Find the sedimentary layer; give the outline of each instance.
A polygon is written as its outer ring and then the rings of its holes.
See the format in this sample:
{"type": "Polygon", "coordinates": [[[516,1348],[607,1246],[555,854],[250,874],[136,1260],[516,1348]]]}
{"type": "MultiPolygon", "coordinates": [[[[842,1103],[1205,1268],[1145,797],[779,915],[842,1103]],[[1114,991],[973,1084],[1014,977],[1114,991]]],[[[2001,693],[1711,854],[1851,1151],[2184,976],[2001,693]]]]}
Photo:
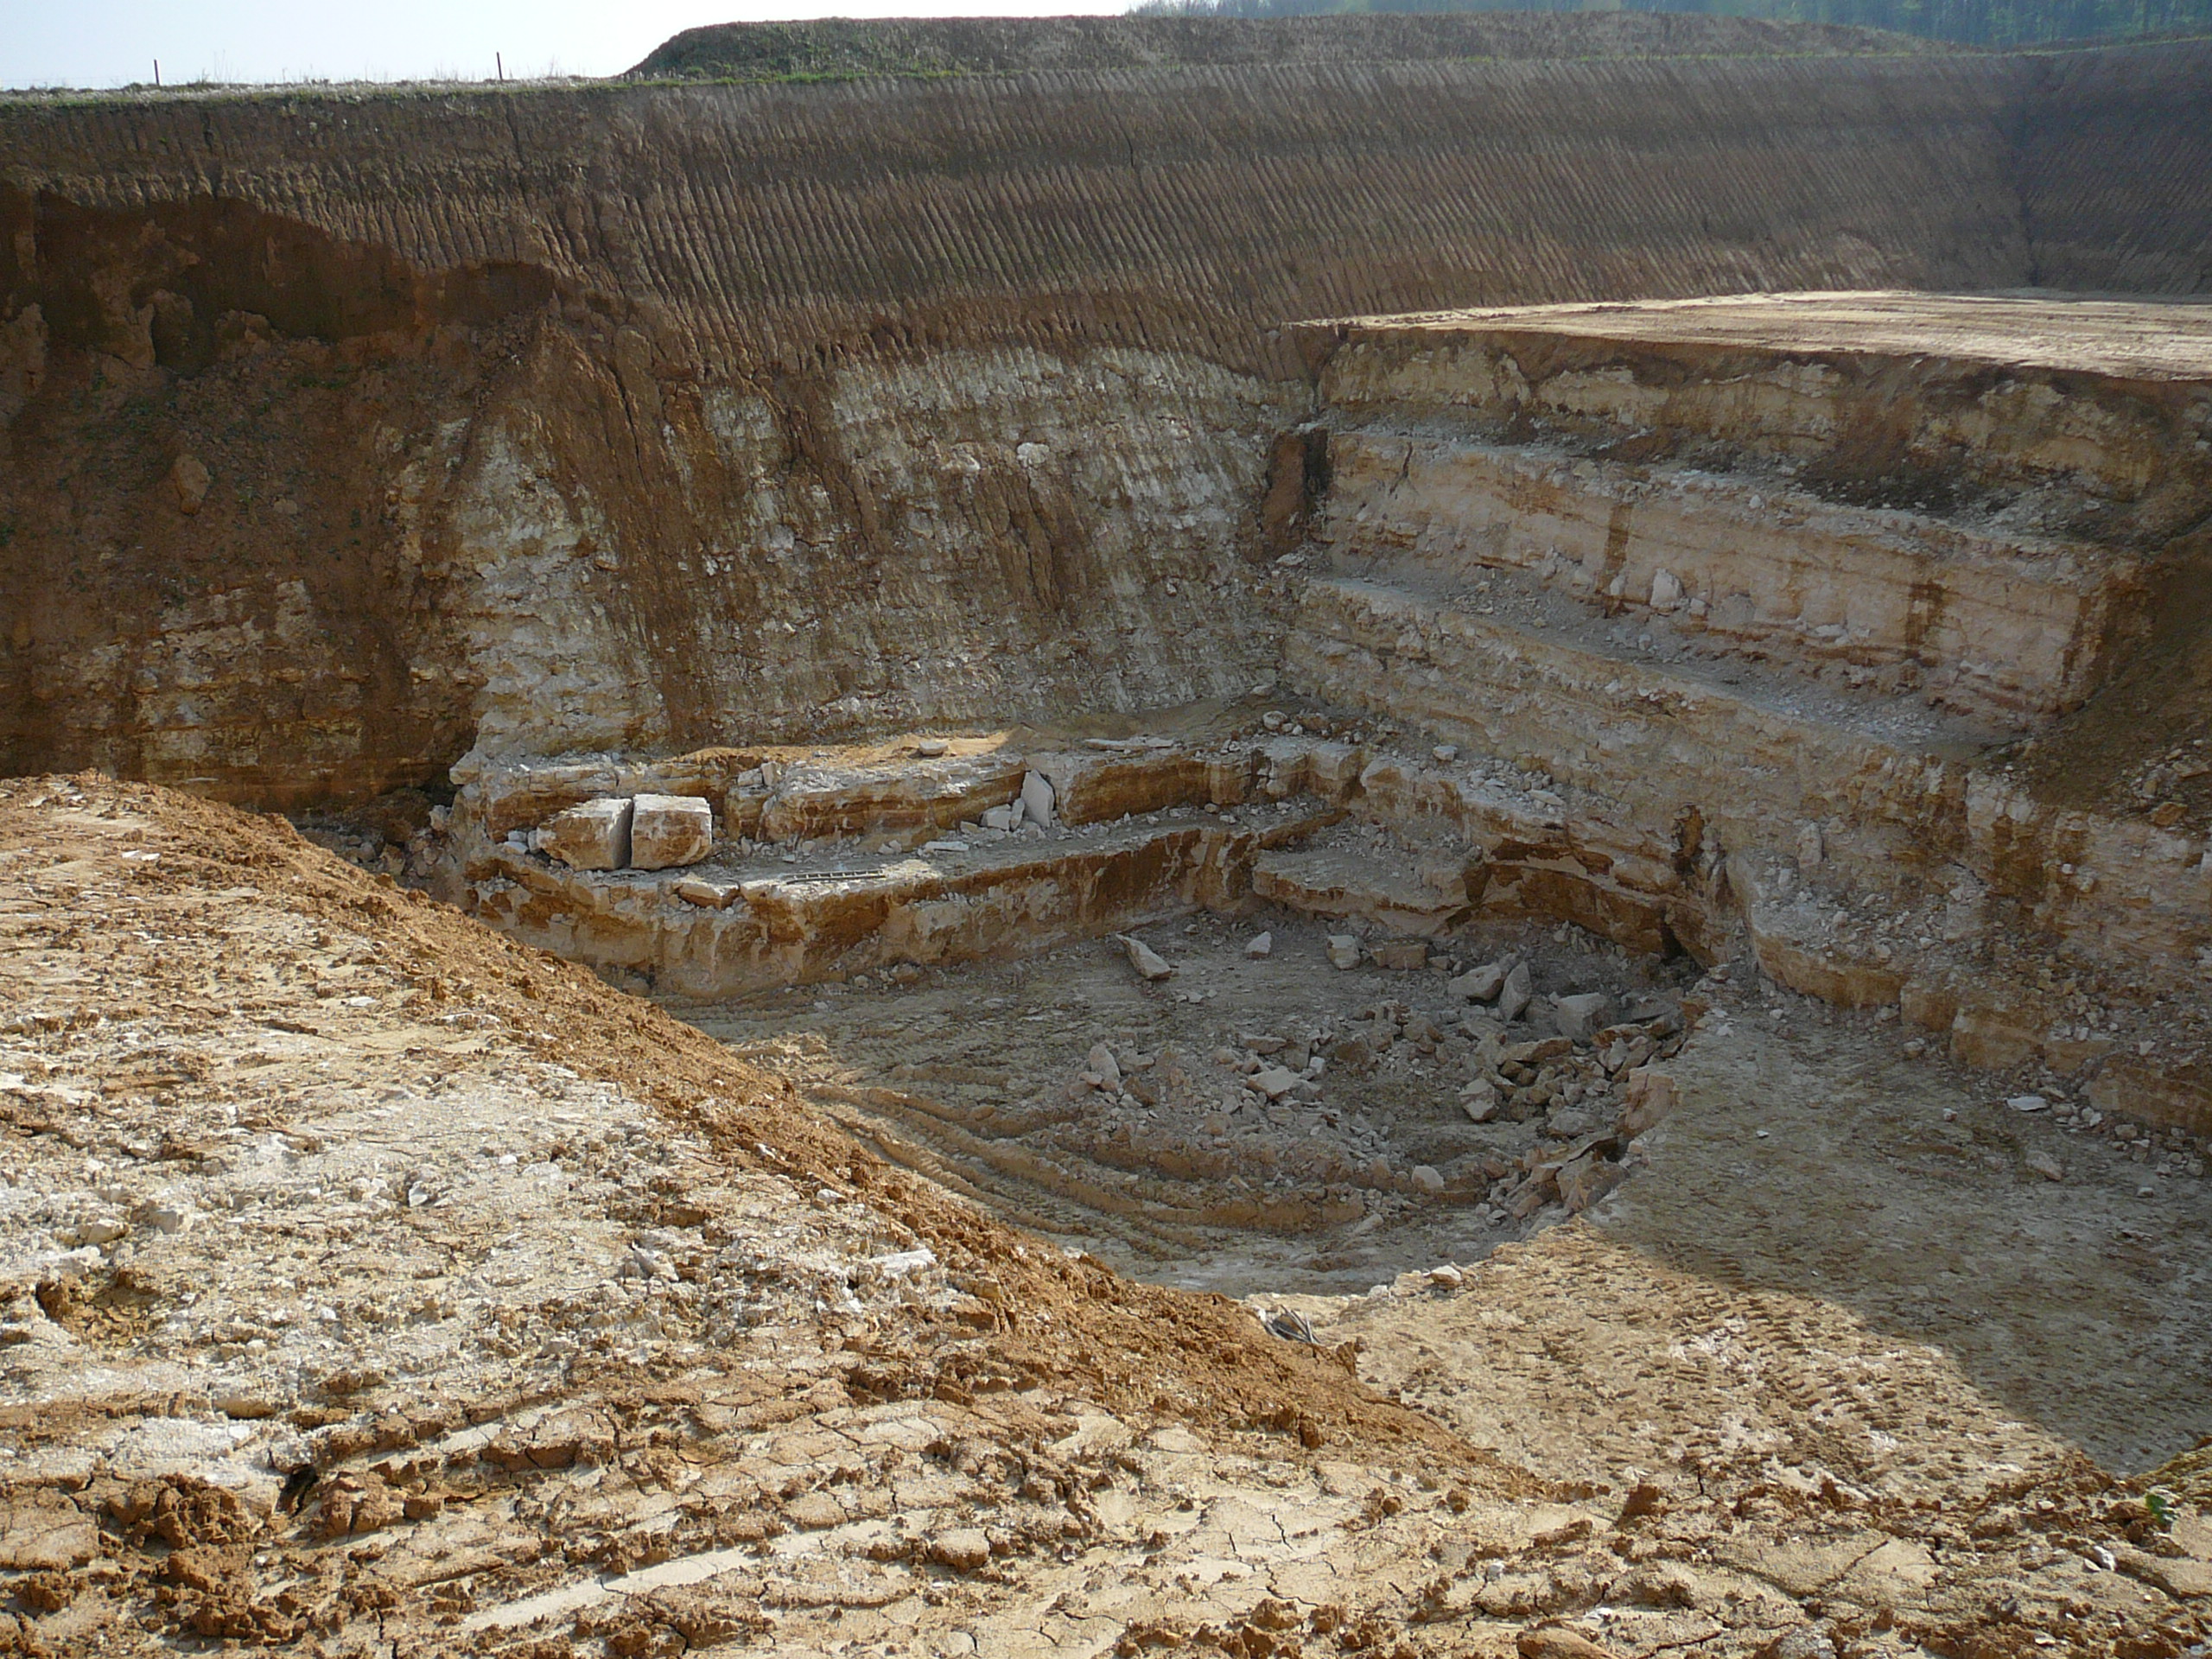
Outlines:
{"type": "Polygon", "coordinates": [[[0,110],[10,173],[0,194],[0,401],[8,461],[0,486],[0,766],[102,764],[228,796],[297,804],[435,779],[463,753],[661,747],[1173,702],[1244,690],[1274,658],[1273,602],[1239,579],[1301,505],[1267,492],[1268,448],[1310,405],[1287,318],[1470,304],[1814,286],[2000,287],[2109,279],[2116,248],[2144,247],[2143,282],[2182,289],[2200,281],[2206,170],[2190,166],[2204,48],[2031,60],[1987,54],[1845,55],[1821,33],[1746,41],[1730,20],[1604,21],[1484,60],[1281,61],[791,84],[13,100],[0,110]]]}

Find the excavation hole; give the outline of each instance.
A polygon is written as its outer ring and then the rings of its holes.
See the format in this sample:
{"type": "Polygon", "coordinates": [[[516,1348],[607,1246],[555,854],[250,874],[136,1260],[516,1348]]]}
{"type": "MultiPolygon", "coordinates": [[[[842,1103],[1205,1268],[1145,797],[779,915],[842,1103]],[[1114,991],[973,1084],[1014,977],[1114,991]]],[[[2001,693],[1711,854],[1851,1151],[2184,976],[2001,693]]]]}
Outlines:
{"type": "Polygon", "coordinates": [[[1630,954],[1571,926],[1478,925],[1424,941],[1370,931],[1351,969],[1331,960],[1347,925],[1269,908],[1234,918],[1206,913],[1141,927],[1133,935],[1174,967],[1173,977],[1147,983],[1116,939],[1083,940],[1034,954],[933,969],[906,983],[886,972],[678,1011],[711,1033],[794,1076],[819,1104],[892,1159],[973,1198],[1002,1217],[1148,1280],[1226,1294],[1364,1292],[1405,1272],[1474,1261],[1603,1200],[1633,1172],[1638,1070],[1675,1052],[1694,963],[1630,954]],[[1484,980],[1510,978],[1530,1000],[1510,1020],[1484,980]]]}

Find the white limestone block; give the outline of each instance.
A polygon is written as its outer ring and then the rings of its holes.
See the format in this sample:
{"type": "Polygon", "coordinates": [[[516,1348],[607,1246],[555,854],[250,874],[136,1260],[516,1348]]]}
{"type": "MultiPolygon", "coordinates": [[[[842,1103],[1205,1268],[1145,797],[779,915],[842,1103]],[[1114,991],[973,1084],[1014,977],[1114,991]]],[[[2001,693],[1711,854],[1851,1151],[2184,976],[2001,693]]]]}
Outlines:
{"type": "Polygon", "coordinates": [[[1054,823],[1055,791],[1050,782],[1039,774],[1033,771],[1025,774],[1019,798],[1027,821],[1043,827],[1051,827],[1054,823]]]}
{"type": "Polygon", "coordinates": [[[601,798],[566,810],[547,822],[537,838],[541,849],[573,868],[582,870],[615,870],[628,867],[632,851],[632,802],[627,798],[601,798]]]}
{"type": "Polygon", "coordinates": [[[636,796],[631,832],[631,868],[654,871],[699,863],[711,853],[714,836],[712,808],[706,800],[694,797],[643,794],[636,796]]]}

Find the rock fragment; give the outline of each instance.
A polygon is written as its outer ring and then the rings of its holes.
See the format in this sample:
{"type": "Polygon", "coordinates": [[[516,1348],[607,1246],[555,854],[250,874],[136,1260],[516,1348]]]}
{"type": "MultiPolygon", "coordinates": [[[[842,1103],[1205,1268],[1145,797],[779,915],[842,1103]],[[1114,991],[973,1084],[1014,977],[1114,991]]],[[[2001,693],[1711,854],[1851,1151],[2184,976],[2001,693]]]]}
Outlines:
{"type": "Polygon", "coordinates": [[[713,849],[713,810],[707,801],[695,798],[643,793],[634,798],[631,831],[630,865],[638,869],[656,870],[683,867],[702,861],[713,849]]]}
{"type": "Polygon", "coordinates": [[[2056,1182],[2063,1180],[2065,1173],[2063,1166],[2048,1153],[2038,1150],[2029,1153],[2024,1160],[2027,1168],[2050,1181],[2056,1182]]]}
{"type": "Polygon", "coordinates": [[[1678,1092],[1675,1079],[1668,1073],[1642,1066],[1628,1072],[1624,1080],[1624,1109],[1619,1121],[1619,1132],[1624,1138],[1634,1139],[1662,1121],[1677,1104],[1678,1092]]]}
{"type": "Polygon", "coordinates": [[[1461,1090],[1459,1101],[1468,1121],[1479,1124],[1491,1121],[1499,1110],[1501,1101],[1495,1085],[1487,1079],[1478,1079],[1461,1090]]]}
{"type": "Polygon", "coordinates": [[[1110,1048],[1103,1042],[1093,1046],[1086,1058],[1086,1070],[1099,1078],[1101,1088],[1116,1091],[1122,1086],[1122,1075],[1120,1066],[1110,1048]]]}
{"type": "Polygon", "coordinates": [[[1349,970],[1357,968],[1361,959],[1360,942],[1356,936],[1347,935],[1329,936],[1327,942],[1327,956],[1332,965],[1339,970],[1349,970]]]}
{"type": "Polygon", "coordinates": [[[1431,1165],[1415,1165],[1410,1172],[1410,1179],[1415,1189],[1426,1195],[1434,1196],[1443,1192],[1446,1184],[1441,1173],[1431,1165]]]}
{"type": "Polygon", "coordinates": [[[1600,1025],[1610,1007],[1610,999],[1601,993],[1592,992],[1568,995],[1554,999],[1554,1022],[1561,1035],[1578,1040],[1585,1039],[1600,1025]]]}
{"type": "Polygon", "coordinates": [[[1282,1066],[1264,1068],[1249,1077],[1250,1085],[1272,1099],[1277,1099],[1290,1093],[1301,1079],[1296,1074],[1282,1066]]]}
{"type": "Polygon", "coordinates": [[[1517,1018],[1528,1007],[1531,999],[1530,977],[1527,964],[1516,965],[1505,976],[1499,993],[1497,1012],[1501,1020],[1509,1022],[1517,1018]]]}
{"type": "Polygon", "coordinates": [[[1019,799],[1027,822],[1048,828],[1055,823],[1055,791],[1051,783],[1040,774],[1033,771],[1026,773],[1020,789],[1019,799]]]}
{"type": "Polygon", "coordinates": [[[1497,997],[1508,975],[1503,963],[1493,963],[1477,967],[1448,981],[1448,987],[1453,994],[1466,1001],[1488,1002],[1497,997]]]}
{"type": "Polygon", "coordinates": [[[197,515],[212,486],[212,475],[203,461],[187,452],[177,456],[168,475],[168,481],[176,496],[179,510],[187,516],[197,515]]]}
{"type": "Polygon", "coordinates": [[[1263,931],[1248,941],[1244,948],[1244,956],[1249,959],[1265,959],[1272,954],[1272,934],[1268,931],[1263,931]]]}
{"type": "Polygon", "coordinates": [[[1173,976],[1176,971],[1175,968],[1142,941],[1132,936],[1118,936],[1133,969],[1147,982],[1160,982],[1173,976]]]}
{"type": "Polygon", "coordinates": [[[632,802],[627,798],[601,798],[566,810],[549,820],[538,835],[540,849],[575,869],[608,871],[625,868],[630,864],[632,802]]]}

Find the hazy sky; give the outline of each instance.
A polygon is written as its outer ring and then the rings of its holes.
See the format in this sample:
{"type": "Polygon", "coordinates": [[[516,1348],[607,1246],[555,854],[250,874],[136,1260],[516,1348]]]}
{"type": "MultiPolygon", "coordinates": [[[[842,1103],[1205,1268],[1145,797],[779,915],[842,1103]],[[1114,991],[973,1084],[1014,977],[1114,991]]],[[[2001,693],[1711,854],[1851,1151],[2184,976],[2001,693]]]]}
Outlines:
{"type": "Polygon", "coordinates": [[[110,86],[152,79],[156,58],[165,83],[205,78],[242,81],[317,79],[490,78],[499,52],[510,76],[557,73],[601,75],[628,68],[663,39],[685,28],[721,22],[818,16],[1022,15],[1121,11],[1127,0],[963,0],[936,4],[906,0],[782,0],[782,3],[747,3],[747,0],[0,0],[0,86],[110,86]]]}

